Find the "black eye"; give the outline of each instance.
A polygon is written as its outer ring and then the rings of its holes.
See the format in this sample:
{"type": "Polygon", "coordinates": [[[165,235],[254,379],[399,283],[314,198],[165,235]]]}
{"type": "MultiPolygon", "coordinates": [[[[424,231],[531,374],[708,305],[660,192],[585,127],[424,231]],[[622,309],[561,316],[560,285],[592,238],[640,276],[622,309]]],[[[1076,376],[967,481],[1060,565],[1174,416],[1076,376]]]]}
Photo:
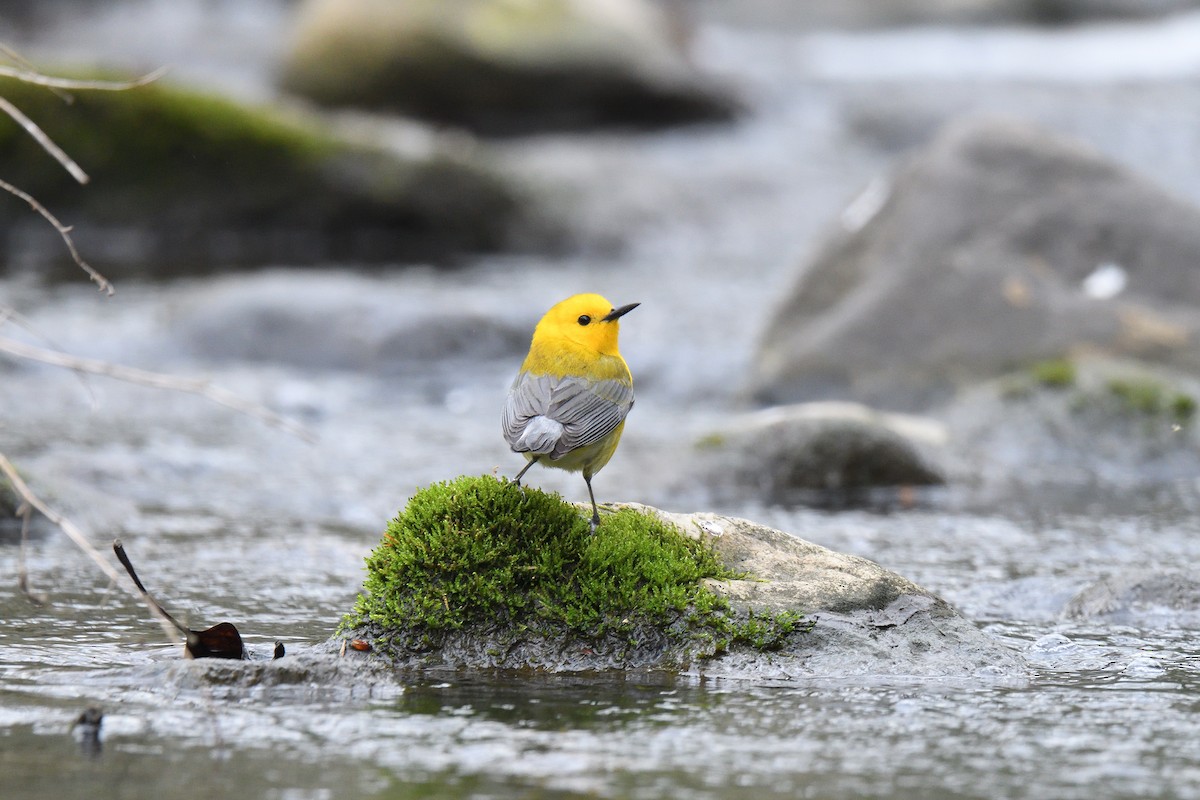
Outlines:
{"type": "Polygon", "coordinates": [[[584,314],[586,315],[581,315],[578,319],[578,323],[582,326],[588,325],[591,321],[591,316],[584,314]]]}

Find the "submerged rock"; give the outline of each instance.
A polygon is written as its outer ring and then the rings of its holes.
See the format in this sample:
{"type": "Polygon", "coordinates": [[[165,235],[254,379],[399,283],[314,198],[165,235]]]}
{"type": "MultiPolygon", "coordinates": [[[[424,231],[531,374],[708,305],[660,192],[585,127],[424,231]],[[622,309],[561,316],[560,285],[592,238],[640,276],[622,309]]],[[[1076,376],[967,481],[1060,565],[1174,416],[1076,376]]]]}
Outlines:
{"type": "Polygon", "coordinates": [[[1102,577],[1080,590],[1070,601],[1064,611],[1064,616],[1077,619],[1089,619],[1104,617],[1129,622],[1157,614],[1168,614],[1178,625],[1180,613],[1200,614],[1200,578],[1175,570],[1143,569],[1124,571],[1102,577]]]}
{"type": "Polygon", "coordinates": [[[291,51],[281,75],[284,89],[326,105],[387,109],[490,134],[513,134],[610,126],[649,127],[731,117],[735,105],[724,93],[702,83],[672,40],[674,32],[663,14],[642,0],[535,0],[519,3],[502,0],[310,0],[300,7],[291,51]]]}
{"type": "Polygon", "coordinates": [[[1079,144],[1018,123],[978,118],[954,124],[891,177],[878,179],[844,214],[832,236],[768,326],[754,364],[750,393],[759,401],[775,403],[832,397],[852,399],[887,408],[922,408],[946,399],[959,387],[1002,375],[1030,363],[1090,350],[1168,364],[1200,373],[1200,353],[1194,345],[1200,332],[1200,282],[1195,281],[1195,265],[1200,259],[1200,211],[1079,144]]]}
{"type": "MultiPolygon", "coordinates": [[[[501,249],[527,233],[522,224],[528,207],[519,191],[475,154],[438,149],[403,155],[378,145],[349,141],[317,118],[252,107],[159,83],[119,92],[76,91],[71,105],[45,89],[3,79],[0,93],[37,122],[92,178],[82,187],[15,124],[0,131],[0,158],[5,162],[4,179],[35,197],[73,228],[75,241],[95,266],[126,265],[158,275],[267,263],[306,265],[344,259],[369,262],[448,261],[468,253],[501,249]]],[[[0,246],[13,255],[5,261],[67,259],[57,233],[33,212],[7,214],[0,225],[0,246]]]]}
{"type": "Polygon", "coordinates": [[[463,478],[418,492],[368,560],[368,581],[341,636],[365,641],[371,652],[366,658],[399,667],[529,668],[554,672],[601,670],[663,670],[746,679],[786,679],[803,675],[1017,676],[1023,664],[1014,652],[986,634],[929,591],[865,559],[841,554],[749,521],[712,514],[672,514],[629,504],[606,516],[593,537],[580,510],[541,492],[486,478],[463,478]]]}
{"type": "Polygon", "coordinates": [[[939,485],[945,480],[934,458],[946,439],[942,425],[932,420],[879,412],[856,403],[827,402],[778,407],[746,415],[726,427],[703,438],[698,446],[697,478],[719,496],[744,499],[750,494],[769,504],[793,504],[844,505],[876,488],[939,485]]]}

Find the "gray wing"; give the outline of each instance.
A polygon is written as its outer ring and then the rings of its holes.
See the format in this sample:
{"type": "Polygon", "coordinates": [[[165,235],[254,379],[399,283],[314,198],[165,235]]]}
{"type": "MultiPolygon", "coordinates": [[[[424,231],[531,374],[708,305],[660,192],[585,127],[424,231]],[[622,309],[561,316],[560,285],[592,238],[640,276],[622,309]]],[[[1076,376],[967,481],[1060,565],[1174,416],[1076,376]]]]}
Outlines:
{"type": "Polygon", "coordinates": [[[539,453],[556,459],[573,450],[595,443],[611,432],[625,419],[634,402],[633,387],[614,380],[591,381],[575,377],[558,378],[547,375],[531,375],[524,371],[515,380],[503,408],[502,423],[505,438],[514,451],[539,453]]]}

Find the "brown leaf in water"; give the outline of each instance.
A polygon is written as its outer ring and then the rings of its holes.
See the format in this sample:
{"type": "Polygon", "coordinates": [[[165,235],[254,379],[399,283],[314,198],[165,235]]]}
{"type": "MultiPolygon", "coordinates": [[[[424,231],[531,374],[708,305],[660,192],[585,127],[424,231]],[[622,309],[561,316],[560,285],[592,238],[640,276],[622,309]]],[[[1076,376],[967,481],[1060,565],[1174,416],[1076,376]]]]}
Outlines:
{"type": "Polygon", "coordinates": [[[246,659],[246,652],[241,637],[236,627],[231,622],[222,622],[206,630],[200,632],[188,630],[185,648],[186,656],[192,658],[246,659]]]}
{"type": "Polygon", "coordinates": [[[223,622],[203,631],[195,631],[186,627],[167,612],[161,606],[145,588],[137,574],[120,540],[115,540],[113,544],[114,553],[154,612],[185,637],[185,656],[191,658],[215,658],[240,660],[247,658],[243,642],[237,629],[232,623],[223,622]]]}

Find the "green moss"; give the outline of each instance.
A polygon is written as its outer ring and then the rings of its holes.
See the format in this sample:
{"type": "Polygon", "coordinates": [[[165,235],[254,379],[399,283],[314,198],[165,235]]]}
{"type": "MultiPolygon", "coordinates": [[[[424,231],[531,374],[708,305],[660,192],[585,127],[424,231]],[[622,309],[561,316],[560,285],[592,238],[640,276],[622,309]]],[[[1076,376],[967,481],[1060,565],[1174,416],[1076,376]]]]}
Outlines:
{"type": "Polygon", "coordinates": [[[1107,385],[1109,393],[1117,399],[1126,411],[1147,414],[1157,414],[1162,411],[1166,392],[1165,387],[1159,382],[1147,379],[1138,378],[1122,379],[1111,379],[1107,385]]]}
{"type": "Polygon", "coordinates": [[[573,636],[588,640],[631,635],[650,627],[662,630],[693,654],[712,655],[737,642],[762,650],[778,648],[797,627],[802,616],[794,613],[771,615],[737,614],[725,599],[704,585],[703,580],[742,577],[725,568],[710,549],[656,518],[626,509],[605,516],[594,535],[581,512],[556,495],[486,477],[465,477],[428,487],[415,494],[403,512],[390,522],[380,544],[367,559],[368,575],[354,610],[343,625],[348,628],[370,626],[410,646],[435,647],[443,634],[468,628],[519,630],[529,635],[573,636]]]}
{"type": "Polygon", "coordinates": [[[1075,384],[1077,376],[1076,367],[1071,361],[1064,359],[1054,359],[1037,362],[1029,369],[1034,380],[1040,385],[1048,388],[1061,389],[1069,388],[1075,384]]]}
{"type": "MultiPolygon", "coordinates": [[[[114,191],[150,185],[165,196],[169,191],[224,190],[231,201],[280,197],[297,185],[284,177],[316,169],[322,159],[336,151],[335,140],[320,130],[294,123],[269,110],[249,107],[219,97],[174,87],[162,82],[117,92],[73,91],[70,104],[48,89],[9,79],[0,79],[0,94],[24,111],[91,176],[93,184],[114,191]],[[258,178],[272,180],[276,183],[258,186],[252,199],[238,189],[258,178]]],[[[0,153],[4,158],[6,179],[46,201],[56,201],[61,194],[75,196],[74,180],[17,125],[0,126],[0,153]]]]}
{"type": "MultiPolygon", "coordinates": [[[[342,138],[319,120],[249,105],[159,82],[119,92],[74,91],[70,105],[48,89],[0,78],[0,94],[22,109],[90,175],[91,183],[82,187],[16,123],[0,124],[0,177],[36,197],[62,220],[79,226],[81,233],[138,230],[118,267],[127,271],[135,262],[158,273],[283,261],[300,264],[337,260],[446,262],[461,253],[507,247],[523,221],[527,199],[480,155],[447,153],[405,157],[388,149],[342,138]]],[[[553,236],[552,224],[534,232],[553,236]]]]}
{"type": "Polygon", "coordinates": [[[1148,416],[1167,416],[1181,424],[1190,422],[1196,414],[1197,402],[1191,395],[1175,390],[1158,380],[1147,378],[1116,378],[1107,382],[1107,390],[1110,396],[1116,400],[1124,413],[1148,416]]]}
{"type": "Polygon", "coordinates": [[[1197,409],[1197,402],[1192,396],[1180,393],[1173,395],[1169,404],[1169,412],[1178,422],[1183,423],[1190,422],[1195,416],[1197,409]]]}

